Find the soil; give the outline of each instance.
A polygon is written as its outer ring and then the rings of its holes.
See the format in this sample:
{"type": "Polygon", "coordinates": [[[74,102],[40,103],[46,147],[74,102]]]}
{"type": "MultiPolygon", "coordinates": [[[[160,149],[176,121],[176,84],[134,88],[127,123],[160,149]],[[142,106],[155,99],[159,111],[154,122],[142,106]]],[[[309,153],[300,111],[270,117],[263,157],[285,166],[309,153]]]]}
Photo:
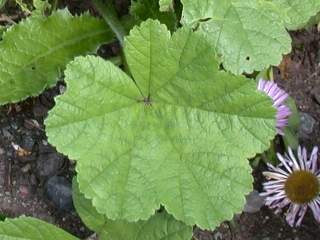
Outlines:
{"type": "MultiPolygon", "coordinates": [[[[75,163],[57,152],[47,141],[43,122],[48,112],[54,105],[54,97],[66,89],[62,81],[55,87],[46,91],[38,97],[28,99],[20,103],[7,105],[0,108],[0,213],[8,217],[16,217],[22,215],[33,216],[54,224],[83,239],[92,234],[82,223],[76,212],[72,209],[58,209],[47,197],[45,188],[47,180],[54,176],[64,176],[70,183],[75,173],[74,169],[75,163]]],[[[282,64],[274,69],[274,80],[293,97],[300,112],[309,114],[316,122],[308,134],[300,134],[300,143],[310,148],[314,145],[320,145],[320,75],[320,34],[315,26],[307,30],[292,32],[293,44],[293,50],[291,54],[284,57],[282,64]]],[[[194,228],[194,239],[207,240],[310,240],[320,239],[320,227],[314,220],[310,211],[306,216],[301,227],[296,229],[288,226],[282,214],[277,215],[264,206],[260,211],[253,213],[244,213],[235,216],[232,221],[225,222],[213,232],[204,231],[194,228]]],[[[62,5],[68,5],[74,14],[88,10],[96,14],[89,1],[66,0],[62,1],[62,5]]],[[[116,55],[120,48],[116,43],[102,47],[99,53],[105,57],[116,55]]],[[[263,180],[261,173],[265,166],[262,162],[254,170],[255,181],[254,185],[256,190],[261,191],[261,184],[263,180]]],[[[127,1],[118,1],[118,7],[121,13],[127,12],[127,1]]],[[[20,12],[18,16],[23,17],[20,12]]]]}

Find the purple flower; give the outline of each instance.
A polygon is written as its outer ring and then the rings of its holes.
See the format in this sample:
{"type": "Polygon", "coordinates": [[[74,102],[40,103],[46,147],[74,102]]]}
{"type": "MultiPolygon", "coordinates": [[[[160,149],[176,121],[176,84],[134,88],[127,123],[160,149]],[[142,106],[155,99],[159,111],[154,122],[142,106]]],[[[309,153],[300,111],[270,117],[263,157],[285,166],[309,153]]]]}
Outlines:
{"type": "Polygon", "coordinates": [[[259,81],[257,89],[266,93],[273,101],[273,105],[276,109],[277,110],[276,119],[276,125],[277,133],[281,135],[284,135],[283,129],[288,125],[288,119],[291,114],[290,108],[284,104],[289,95],[283,90],[277,86],[276,82],[263,80],[259,80],[259,81]]]}
{"type": "Polygon", "coordinates": [[[268,163],[269,171],[263,173],[269,181],[263,184],[265,193],[264,192],[259,195],[266,196],[265,204],[278,212],[285,208],[287,209],[286,214],[286,220],[290,226],[300,226],[303,218],[308,208],[308,207],[312,210],[315,220],[320,223],[320,197],[319,193],[320,189],[320,169],[317,162],[318,147],[314,147],[308,159],[306,149],[299,146],[298,149],[298,158],[297,160],[290,147],[288,148],[288,152],[283,156],[278,153],[277,156],[281,163],[276,167],[268,163]]]}

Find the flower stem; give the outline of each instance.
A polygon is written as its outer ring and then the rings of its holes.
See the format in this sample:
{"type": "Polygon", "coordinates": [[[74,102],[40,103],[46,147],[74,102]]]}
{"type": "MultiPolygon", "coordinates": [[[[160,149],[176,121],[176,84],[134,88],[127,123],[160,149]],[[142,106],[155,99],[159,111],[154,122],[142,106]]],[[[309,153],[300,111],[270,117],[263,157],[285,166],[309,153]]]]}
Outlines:
{"type": "Polygon", "coordinates": [[[93,0],[93,2],[99,12],[102,16],[106,22],[116,35],[117,38],[122,46],[123,45],[124,37],[126,34],[126,32],[119,20],[113,5],[110,0],[105,1],[101,0],[93,0]]]}

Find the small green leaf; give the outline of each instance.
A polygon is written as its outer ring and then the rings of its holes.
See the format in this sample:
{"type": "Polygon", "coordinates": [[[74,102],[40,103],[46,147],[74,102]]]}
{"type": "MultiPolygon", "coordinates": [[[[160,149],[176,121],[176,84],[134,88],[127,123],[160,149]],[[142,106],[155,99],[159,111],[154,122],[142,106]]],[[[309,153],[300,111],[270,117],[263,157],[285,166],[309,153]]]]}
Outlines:
{"type": "Polygon", "coordinates": [[[23,0],[16,0],[14,1],[18,4],[22,11],[27,12],[25,13],[30,14],[31,12],[28,7],[28,4],[23,2],[23,0]]]}
{"type": "Polygon", "coordinates": [[[65,73],[68,88],[65,94],[56,99],[56,106],[50,113],[45,123],[49,140],[60,151],[77,160],[78,181],[80,189],[93,203],[97,210],[113,220],[120,219],[131,221],[146,220],[162,205],[177,219],[191,225],[196,224],[203,228],[213,228],[225,219],[231,219],[234,213],[240,212],[245,201],[244,195],[252,189],[251,170],[247,159],[268,148],[271,140],[275,134],[275,110],[269,97],[257,90],[254,82],[242,77],[219,71],[214,52],[207,41],[200,35],[187,28],[180,29],[171,36],[169,31],[157,21],[149,20],[132,30],[125,40],[124,53],[135,82],[120,69],[111,63],[97,57],[79,57],[69,64],[65,73]]]}
{"type": "Polygon", "coordinates": [[[35,9],[33,10],[32,15],[41,15],[39,16],[43,15],[45,16],[47,10],[50,10],[51,6],[51,4],[47,1],[49,0],[33,0],[33,5],[35,9]]]}
{"type": "Polygon", "coordinates": [[[82,193],[80,193],[76,180],[74,178],[73,185],[73,199],[75,207],[83,222],[98,234],[99,239],[104,240],[121,240],[119,239],[134,240],[138,239],[141,240],[190,240],[192,236],[192,227],[186,225],[181,222],[176,221],[173,217],[164,212],[156,214],[146,221],[139,221],[135,223],[131,223],[124,221],[113,221],[109,220],[105,217],[97,212],[90,200],[86,199],[82,193]]]}
{"type": "Polygon", "coordinates": [[[182,23],[190,25],[199,24],[199,30],[206,35],[222,57],[223,66],[228,70],[239,75],[244,72],[249,73],[262,70],[272,65],[278,65],[282,59],[282,55],[291,52],[291,39],[284,26],[283,21],[279,14],[275,9],[275,5],[269,2],[258,0],[205,0],[201,1],[187,0],[181,0],[184,6],[183,11],[182,23]]]}
{"type": "Polygon", "coordinates": [[[166,24],[168,28],[173,32],[176,28],[176,21],[177,21],[175,13],[171,10],[170,11],[162,12],[160,10],[161,4],[159,7],[159,0],[132,0],[130,12],[134,16],[141,21],[143,21],[149,19],[149,18],[154,19],[158,19],[161,23],[166,24]]]}
{"type": "Polygon", "coordinates": [[[285,135],[283,137],[284,142],[288,148],[289,145],[292,149],[297,149],[299,144],[298,137],[298,132],[300,124],[300,118],[299,113],[296,106],[295,102],[290,96],[286,104],[289,106],[292,113],[289,119],[289,121],[288,125],[284,130],[285,135]]]}
{"type": "Polygon", "coordinates": [[[302,0],[304,1],[298,0],[272,0],[273,3],[278,5],[278,8],[282,10],[284,13],[285,26],[290,30],[296,30],[303,27],[307,24],[311,17],[315,16],[320,10],[320,0],[302,0]]]}
{"type": "Polygon", "coordinates": [[[76,240],[79,239],[75,237],[61,229],[53,225],[47,223],[38,219],[33,218],[29,217],[20,217],[15,219],[9,219],[7,218],[4,222],[0,222],[0,239],[3,240],[59,240],[76,240]]]}
{"type": "Polygon", "coordinates": [[[160,10],[161,11],[170,11],[168,10],[172,9],[173,0],[159,0],[160,10]]]}
{"type": "Polygon", "coordinates": [[[93,51],[103,42],[109,42],[113,40],[113,34],[106,27],[102,20],[99,20],[86,14],[81,16],[74,17],[66,10],[60,10],[47,18],[36,16],[29,18],[10,28],[3,35],[3,39],[0,43],[0,105],[10,102],[16,102],[31,96],[37,95],[46,88],[53,86],[61,75],[66,64],[76,56],[93,51]]]}
{"type": "Polygon", "coordinates": [[[8,0],[0,0],[0,10],[4,7],[7,1],[8,0]]]}

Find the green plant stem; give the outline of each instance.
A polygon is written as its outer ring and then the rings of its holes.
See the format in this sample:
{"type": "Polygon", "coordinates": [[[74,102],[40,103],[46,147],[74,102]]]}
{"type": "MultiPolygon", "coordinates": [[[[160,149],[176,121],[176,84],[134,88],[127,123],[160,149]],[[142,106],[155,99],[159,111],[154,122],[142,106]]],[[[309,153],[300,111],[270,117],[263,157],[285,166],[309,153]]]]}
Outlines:
{"type": "Polygon", "coordinates": [[[57,10],[58,6],[58,0],[54,0],[52,6],[52,11],[53,11],[57,10]]]}
{"type": "Polygon", "coordinates": [[[110,0],[108,0],[105,2],[102,0],[93,0],[93,2],[96,7],[106,22],[116,35],[117,38],[122,46],[123,46],[124,37],[126,34],[126,32],[119,20],[113,5],[110,0]]]}

